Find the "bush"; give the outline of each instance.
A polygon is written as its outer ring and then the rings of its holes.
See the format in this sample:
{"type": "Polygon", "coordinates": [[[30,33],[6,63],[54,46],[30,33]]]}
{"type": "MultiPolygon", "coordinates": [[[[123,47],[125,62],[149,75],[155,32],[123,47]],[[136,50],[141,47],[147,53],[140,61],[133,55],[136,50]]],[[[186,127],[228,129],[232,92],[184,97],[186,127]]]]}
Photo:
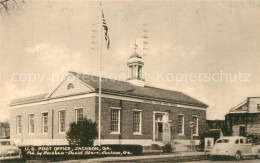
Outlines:
{"type": "Polygon", "coordinates": [[[85,117],[84,117],[82,121],[76,122],[71,123],[68,132],[66,132],[67,137],[66,135],[67,140],[70,145],[81,146],[93,146],[94,141],[97,137],[98,136],[97,125],[95,122],[93,122],[85,117]]]}
{"type": "Polygon", "coordinates": [[[172,144],[167,144],[163,146],[163,152],[166,153],[171,153],[173,150],[172,146],[170,145],[172,144]]]}

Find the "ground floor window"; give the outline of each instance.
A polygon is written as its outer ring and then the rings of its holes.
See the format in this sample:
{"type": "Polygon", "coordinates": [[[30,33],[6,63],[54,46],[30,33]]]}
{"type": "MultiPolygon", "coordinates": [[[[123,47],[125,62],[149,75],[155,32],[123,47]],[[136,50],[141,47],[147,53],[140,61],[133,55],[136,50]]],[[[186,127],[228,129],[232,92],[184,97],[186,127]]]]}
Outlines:
{"type": "Polygon", "coordinates": [[[75,109],[76,121],[76,122],[84,120],[83,119],[83,108],[78,108],[80,109],[75,109]]]}
{"type": "Polygon", "coordinates": [[[122,110],[118,109],[111,109],[111,132],[114,133],[120,133],[120,111],[122,110]]]}
{"type": "Polygon", "coordinates": [[[34,132],[34,114],[29,114],[28,120],[29,118],[28,122],[29,121],[28,125],[29,124],[28,128],[29,130],[29,134],[33,134],[34,132]]]}
{"type": "Polygon", "coordinates": [[[16,132],[17,134],[21,134],[22,132],[22,128],[21,119],[21,115],[18,115],[16,118],[16,132]]]}
{"type": "Polygon", "coordinates": [[[178,134],[180,135],[184,135],[184,115],[178,115],[178,134]]]}
{"type": "Polygon", "coordinates": [[[198,135],[198,130],[199,126],[198,121],[198,117],[197,116],[193,116],[192,118],[192,122],[194,122],[193,134],[196,135],[198,135]]]}
{"type": "Polygon", "coordinates": [[[137,110],[133,111],[133,133],[136,134],[141,134],[141,113],[143,112],[139,111],[135,111],[137,110]]]}
{"type": "Polygon", "coordinates": [[[42,132],[44,133],[48,133],[48,113],[43,113],[42,116],[42,132]]]}
{"type": "Polygon", "coordinates": [[[59,118],[58,117],[59,124],[58,122],[59,127],[57,128],[59,128],[58,132],[59,130],[59,133],[65,133],[65,127],[66,115],[66,111],[64,110],[61,111],[60,110],[58,114],[59,118]]]}

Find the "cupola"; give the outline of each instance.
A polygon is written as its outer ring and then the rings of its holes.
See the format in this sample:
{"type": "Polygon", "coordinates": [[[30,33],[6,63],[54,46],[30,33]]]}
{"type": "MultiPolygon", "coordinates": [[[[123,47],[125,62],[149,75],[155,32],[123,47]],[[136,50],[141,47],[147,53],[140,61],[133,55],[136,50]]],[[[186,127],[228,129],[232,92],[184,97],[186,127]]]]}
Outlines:
{"type": "Polygon", "coordinates": [[[142,58],[136,51],[137,47],[138,47],[135,42],[134,52],[130,57],[128,63],[127,61],[128,71],[128,77],[127,81],[132,84],[139,86],[144,86],[144,81],[145,81],[143,77],[143,70],[144,62],[142,58]]]}

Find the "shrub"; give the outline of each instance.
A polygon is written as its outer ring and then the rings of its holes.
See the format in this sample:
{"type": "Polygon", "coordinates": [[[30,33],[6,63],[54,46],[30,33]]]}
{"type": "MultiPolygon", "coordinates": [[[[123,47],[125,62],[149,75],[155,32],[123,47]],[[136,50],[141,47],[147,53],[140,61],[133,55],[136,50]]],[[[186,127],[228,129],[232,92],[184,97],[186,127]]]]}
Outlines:
{"type": "Polygon", "coordinates": [[[173,150],[172,146],[170,145],[172,144],[167,144],[163,146],[163,152],[166,153],[171,153],[173,150]]]}
{"type": "Polygon", "coordinates": [[[93,122],[85,117],[84,117],[82,121],[70,123],[70,127],[68,131],[67,133],[66,131],[66,136],[67,140],[70,145],[83,146],[93,146],[94,141],[97,136],[98,136],[97,125],[95,122],[93,122]]]}

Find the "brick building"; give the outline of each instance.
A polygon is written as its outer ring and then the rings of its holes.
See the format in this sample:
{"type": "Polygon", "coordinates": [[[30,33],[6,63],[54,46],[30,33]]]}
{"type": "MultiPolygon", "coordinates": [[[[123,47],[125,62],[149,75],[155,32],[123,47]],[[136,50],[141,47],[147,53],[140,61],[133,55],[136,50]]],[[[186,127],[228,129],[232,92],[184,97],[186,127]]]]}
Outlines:
{"type": "MultiPolygon", "coordinates": [[[[135,52],[130,58],[127,64],[129,69],[129,78],[125,81],[114,80],[102,78],[101,123],[101,144],[140,144],[144,146],[150,146],[153,144],[159,144],[167,140],[173,140],[183,144],[189,144],[191,136],[190,122],[194,122],[193,136],[197,145],[199,142],[199,135],[203,133],[206,123],[206,111],[207,105],[191,97],[179,92],[152,87],[145,85],[142,71],[144,63],[141,56],[135,52]]],[[[21,145],[67,144],[66,135],[65,133],[68,129],[71,122],[81,120],[83,116],[98,122],[98,102],[99,77],[87,75],[74,72],[69,72],[62,82],[58,83],[56,87],[48,93],[20,99],[13,100],[11,103],[11,116],[10,120],[11,126],[11,138],[17,143],[21,145]]]]}
{"type": "Polygon", "coordinates": [[[228,128],[228,131],[229,135],[238,136],[244,136],[247,134],[255,134],[260,135],[260,97],[248,97],[247,99],[230,110],[228,114],[225,117],[225,121],[228,128]]]}

